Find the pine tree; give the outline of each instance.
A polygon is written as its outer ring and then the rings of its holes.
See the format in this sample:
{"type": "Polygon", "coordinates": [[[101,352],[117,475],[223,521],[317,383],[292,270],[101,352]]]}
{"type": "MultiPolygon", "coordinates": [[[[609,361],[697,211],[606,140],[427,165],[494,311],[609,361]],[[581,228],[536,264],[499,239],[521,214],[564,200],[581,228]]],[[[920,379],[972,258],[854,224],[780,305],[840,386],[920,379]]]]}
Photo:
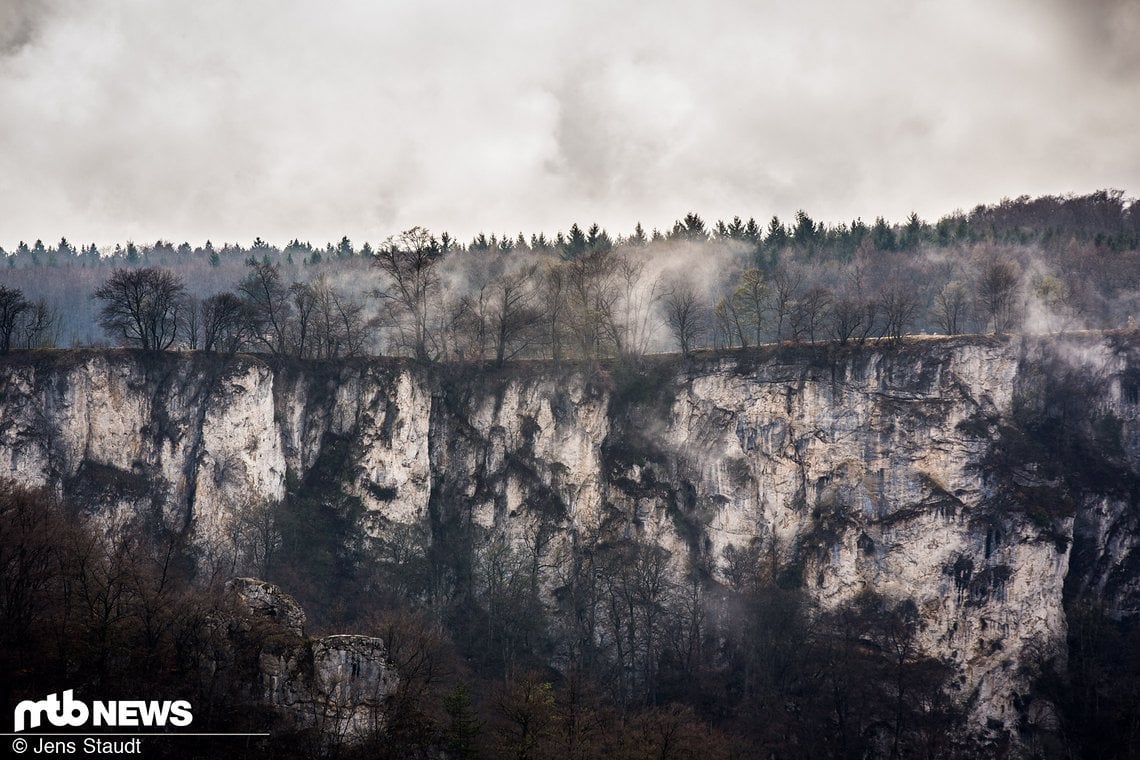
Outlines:
{"type": "Polygon", "coordinates": [[[884,251],[896,250],[896,242],[894,233],[883,217],[878,216],[870,232],[872,244],[878,249],[884,251]]]}
{"type": "Polygon", "coordinates": [[[338,258],[343,258],[352,257],[355,253],[354,249],[350,240],[347,236],[343,236],[336,249],[336,254],[338,258]]]}
{"type": "Polygon", "coordinates": [[[586,251],[588,247],[588,242],[585,235],[577,223],[573,223],[569,231],[568,236],[562,248],[564,257],[569,258],[576,258],[586,251]]]}
{"type": "Polygon", "coordinates": [[[776,215],[774,215],[767,226],[767,235],[765,239],[765,244],[771,251],[775,252],[781,249],[787,245],[789,236],[786,228],[776,215]]]}
{"type": "Polygon", "coordinates": [[[607,232],[595,222],[590,228],[587,235],[587,246],[590,251],[606,253],[613,249],[613,244],[607,232]]]}
{"type": "Polygon", "coordinates": [[[448,721],[444,731],[446,739],[446,749],[449,756],[457,758],[478,758],[477,740],[483,725],[478,721],[472,708],[469,690],[466,684],[460,683],[445,697],[443,705],[448,721]]]}
{"type": "Polygon", "coordinates": [[[644,247],[648,243],[645,232],[640,222],[637,222],[633,235],[628,239],[628,243],[632,246],[637,247],[644,247]]]}

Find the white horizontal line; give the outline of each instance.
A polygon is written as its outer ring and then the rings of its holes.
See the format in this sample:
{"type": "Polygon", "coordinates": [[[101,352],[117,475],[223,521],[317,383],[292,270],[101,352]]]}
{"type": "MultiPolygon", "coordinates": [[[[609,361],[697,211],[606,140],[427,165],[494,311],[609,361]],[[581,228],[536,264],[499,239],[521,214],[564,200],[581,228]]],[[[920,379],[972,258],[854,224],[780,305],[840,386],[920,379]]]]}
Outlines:
{"type": "Polygon", "coordinates": [[[64,736],[79,738],[93,738],[117,736],[142,737],[147,736],[166,736],[173,737],[177,736],[194,737],[259,737],[270,736],[270,732],[258,733],[185,733],[162,732],[106,733],[38,733],[21,732],[17,733],[0,733],[0,736],[25,737],[64,736]]]}

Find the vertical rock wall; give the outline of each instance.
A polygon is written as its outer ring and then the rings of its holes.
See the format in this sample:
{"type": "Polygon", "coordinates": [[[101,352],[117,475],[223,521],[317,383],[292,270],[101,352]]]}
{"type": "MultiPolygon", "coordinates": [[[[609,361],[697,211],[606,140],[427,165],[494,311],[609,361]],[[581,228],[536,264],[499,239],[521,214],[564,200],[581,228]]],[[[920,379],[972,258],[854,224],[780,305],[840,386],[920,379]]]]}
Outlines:
{"type": "Polygon", "coordinates": [[[0,363],[0,476],[63,492],[109,523],[135,516],[168,531],[189,531],[210,556],[229,552],[235,515],[253,502],[280,500],[290,482],[334,464],[366,513],[361,529],[381,536],[395,525],[427,526],[443,514],[523,542],[542,529],[565,547],[586,531],[618,530],[664,544],[678,563],[700,563],[716,575],[726,549],[759,545],[782,561],[823,607],[835,607],[868,592],[914,601],[921,615],[921,648],[956,665],[959,687],[977,723],[1011,723],[1014,697],[1027,686],[1018,664],[1030,648],[1060,651],[1065,634],[1064,593],[1094,594],[1121,616],[1136,615],[1140,597],[1137,496],[1131,485],[1073,484],[1040,454],[1022,454],[1020,414],[1059,403],[1034,372],[1045,359],[1099,378],[1095,397],[1070,400],[1109,429],[1121,474],[1140,461],[1140,364],[1131,345],[1094,335],[1069,344],[961,339],[879,348],[793,347],[688,362],[653,360],[645,374],[624,375],[619,368],[567,371],[532,366],[460,376],[431,375],[404,363],[381,360],[322,365],[196,355],[147,357],[115,350],[12,355],[0,363]]]}

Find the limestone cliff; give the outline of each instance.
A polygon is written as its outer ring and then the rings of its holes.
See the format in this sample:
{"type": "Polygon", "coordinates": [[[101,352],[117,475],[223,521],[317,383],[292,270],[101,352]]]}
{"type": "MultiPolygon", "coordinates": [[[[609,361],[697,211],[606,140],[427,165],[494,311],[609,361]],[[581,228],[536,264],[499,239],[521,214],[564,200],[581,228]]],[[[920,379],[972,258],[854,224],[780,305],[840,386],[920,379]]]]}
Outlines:
{"type": "Polygon", "coordinates": [[[108,522],[135,515],[163,529],[190,532],[208,561],[236,563],[234,516],[253,502],[280,500],[291,483],[336,466],[342,487],[362,504],[361,535],[384,537],[403,524],[431,532],[446,520],[463,520],[521,543],[543,530],[548,540],[571,551],[577,536],[598,530],[635,534],[667,547],[674,561],[720,573],[726,548],[760,547],[827,609],[868,591],[915,602],[920,613],[922,650],[955,665],[959,694],[979,731],[1011,726],[1027,682],[1019,664],[1029,650],[1063,652],[1066,594],[1096,599],[1120,618],[1140,613],[1140,560],[1136,473],[1140,457],[1140,350],[1132,338],[1098,334],[1056,339],[943,339],[869,347],[797,346],[688,360],[651,358],[638,373],[613,367],[584,370],[522,365],[492,372],[450,368],[434,372],[392,360],[353,361],[334,366],[200,355],[145,356],[119,350],[14,354],[0,364],[0,476],[56,489],[108,522]]]}
{"type": "Polygon", "coordinates": [[[293,726],[316,727],[329,739],[351,739],[369,735],[382,723],[384,699],[394,692],[397,676],[389,666],[384,641],[368,636],[336,635],[314,638],[304,635],[305,613],[295,601],[273,584],[250,578],[235,578],[226,583],[226,588],[236,608],[234,617],[229,621],[230,637],[236,643],[229,655],[239,661],[242,653],[255,660],[254,664],[237,662],[253,673],[247,697],[252,702],[274,708],[288,718],[293,726]]]}

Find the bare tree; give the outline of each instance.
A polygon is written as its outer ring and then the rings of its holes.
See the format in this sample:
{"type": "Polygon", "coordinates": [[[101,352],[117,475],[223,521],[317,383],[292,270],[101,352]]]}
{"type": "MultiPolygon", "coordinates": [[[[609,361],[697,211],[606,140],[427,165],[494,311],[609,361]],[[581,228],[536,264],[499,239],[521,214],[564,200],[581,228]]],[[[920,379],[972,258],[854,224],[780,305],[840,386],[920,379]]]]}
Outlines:
{"type": "Polygon", "coordinates": [[[316,345],[312,334],[315,330],[316,310],[324,275],[320,275],[321,283],[310,283],[294,282],[289,289],[294,315],[289,332],[290,351],[298,357],[311,357],[320,355],[320,347],[316,345]]]}
{"type": "Polygon", "coordinates": [[[566,265],[560,262],[552,262],[545,267],[542,278],[542,298],[546,340],[549,344],[551,359],[557,363],[563,358],[563,345],[565,329],[567,290],[566,265]]]}
{"type": "Polygon", "coordinates": [[[1049,273],[1035,279],[1032,286],[1032,293],[1036,307],[1034,318],[1035,326],[1048,332],[1062,332],[1071,327],[1075,320],[1075,315],[1072,306],[1072,295],[1068,285],[1061,279],[1049,273]]]}
{"type": "Polygon", "coordinates": [[[602,582],[604,587],[601,616],[607,637],[612,641],[619,671],[619,696],[623,702],[641,699],[652,701],[663,633],[662,625],[669,598],[673,593],[675,582],[669,552],[658,544],[638,542],[619,547],[607,557],[602,582]]]}
{"type": "Polygon", "coordinates": [[[935,297],[932,319],[937,326],[947,335],[955,335],[962,332],[969,312],[969,299],[966,286],[958,281],[951,281],[944,286],[935,297]]]}
{"type": "Polygon", "coordinates": [[[763,323],[765,313],[768,309],[768,302],[771,289],[760,270],[753,268],[741,273],[738,283],[732,294],[730,313],[737,331],[741,347],[746,349],[750,341],[758,345],[761,341],[763,323]]]}
{"type": "Polygon", "coordinates": [[[476,288],[473,292],[461,294],[447,305],[447,329],[450,334],[449,353],[461,360],[471,360],[482,361],[487,355],[489,339],[489,319],[490,301],[489,284],[485,283],[476,288]]]}
{"type": "Polygon", "coordinates": [[[247,338],[247,329],[250,321],[247,303],[233,293],[223,291],[208,298],[202,303],[202,350],[232,353],[240,350],[247,338]]]}
{"type": "Polygon", "coordinates": [[[364,305],[354,299],[331,288],[328,293],[329,309],[331,319],[336,325],[335,330],[329,334],[336,339],[332,349],[330,356],[352,357],[364,354],[367,345],[370,322],[366,317],[364,305]]]}
{"type": "Polygon", "coordinates": [[[251,500],[242,504],[236,505],[230,517],[228,537],[234,552],[234,571],[254,575],[259,578],[269,577],[276,554],[281,548],[282,537],[277,517],[279,505],[266,500],[251,500]]]}
{"type": "Polygon", "coordinates": [[[288,290],[282,282],[279,265],[266,262],[254,262],[244,281],[239,286],[239,291],[245,298],[248,306],[247,313],[250,320],[250,334],[253,339],[274,355],[283,355],[288,352],[291,309],[288,290]]]}
{"type": "Polygon", "coordinates": [[[795,308],[804,279],[803,273],[798,267],[783,262],[774,270],[772,278],[772,307],[776,317],[776,339],[783,339],[785,335],[785,327],[795,308]]]}
{"type": "Polygon", "coordinates": [[[616,267],[617,302],[608,322],[619,354],[626,357],[640,357],[646,352],[655,327],[650,321],[654,314],[655,306],[662,296],[659,277],[649,279],[644,275],[645,263],[632,258],[627,254],[619,256],[616,267]]]}
{"type": "Polygon", "coordinates": [[[985,317],[994,334],[1002,334],[1012,329],[1016,321],[1016,296],[1019,279],[1019,271],[1015,263],[999,259],[996,255],[990,255],[982,262],[979,275],[977,296],[979,309],[985,317]]]}
{"type": "Polygon", "coordinates": [[[422,227],[414,227],[397,236],[391,237],[376,249],[372,262],[389,277],[386,286],[376,292],[385,307],[388,325],[394,331],[397,347],[410,351],[417,360],[426,361],[436,358],[438,351],[432,331],[439,309],[440,278],[437,269],[444,256],[444,249],[438,240],[422,227]]]}
{"type": "Polygon", "coordinates": [[[665,321],[678,345],[682,354],[688,356],[704,332],[704,324],[700,297],[691,282],[677,279],[666,292],[663,302],[665,321]]]}
{"type": "Polygon", "coordinates": [[[329,284],[326,274],[322,273],[312,282],[295,282],[289,289],[292,316],[287,325],[288,350],[298,357],[324,359],[361,354],[367,341],[368,323],[364,316],[364,307],[329,284]]]}
{"type": "Polygon", "coordinates": [[[742,348],[748,348],[748,340],[745,326],[731,296],[726,296],[717,303],[713,310],[715,332],[714,337],[714,345],[719,348],[730,348],[734,345],[738,345],[742,348]]]}
{"type": "Polygon", "coordinates": [[[565,262],[568,328],[579,357],[583,359],[598,359],[607,353],[618,333],[614,326],[616,307],[620,294],[615,278],[618,262],[616,254],[609,251],[596,250],[587,252],[565,262]]]}
{"type": "Polygon", "coordinates": [[[187,349],[192,350],[198,349],[202,331],[202,312],[203,302],[191,296],[185,299],[183,312],[184,316],[183,324],[184,344],[187,349]]]}
{"type": "Polygon", "coordinates": [[[820,285],[816,285],[806,291],[801,298],[796,301],[791,316],[793,327],[793,337],[797,339],[804,337],[813,343],[821,332],[831,307],[832,295],[829,289],[820,285]]]}
{"type": "Polygon", "coordinates": [[[21,338],[21,346],[25,348],[49,348],[55,346],[58,338],[59,320],[57,312],[48,305],[46,301],[40,299],[33,303],[30,309],[25,312],[20,326],[21,338]]]}
{"type": "Polygon", "coordinates": [[[865,284],[868,277],[867,253],[861,252],[851,264],[839,297],[832,310],[833,334],[842,344],[852,340],[861,345],[874,333],[877,325],[881,318],[881,305],[878,298],[868,293],[865,284]]]}
{"type": "Polygon", "coordinates": [[[435,704],[446,684],[451,683],[461,664],[443,626],[425,614],[396,611],[376,614],[364,624],[365,631],[382,639],[387,647],[387,659],[394,671],[399,674],[394,692],[388,695],[384,702],[385,712],[381,730],[381,739],[390,757],[423,756],[425,752],[415,751],[431,740],[425,734],[435,728],[428,716],[436,709],[435,704]]]}
{"type": "Polygon", "coordinates": [[[23,292],[19,289],[0,286],[0,352],[8,352],[12,346],[12,339],[18,325],[24,313],[33,306],[24,296],[23,292]]]}
{"type": "Polygon", "coordinates": [[[868,315],[866,305],[861,299],[844,294],[833,301],[830,312],[831,336],[841,345],[845,345],[860,334],[868,315]]]}
{"type": "Polygon", "coordinates": [[[920,299],[913,285],[896,281],[892,281],[886,285],[879,299],[879,303],[885,320],[884,335],[894,341],[898,341],[906,333],[913,321],[918,311],[920,299]]]}
{"type": "Polygon", "coordinates": [[[501,364],[525,351],[537,339],[540,311],[535,304],[536,299],[535,280],[538,265],[530,264],[515,271],[498,276],[490,283],[490,306],[489,310],[491,341],[494,346],[496,364],[501,364]]]}
{"type": "Polygon", "coordinates": [[[107,332],[147,351],[161,351],[170,348],[176,341],[183,316],[184,287],[180,278],[168,270],[149,267],[137,269],[118,269],[95,291],[94,297],[104,302],[100,314],[100,324],[107,332]]]}

